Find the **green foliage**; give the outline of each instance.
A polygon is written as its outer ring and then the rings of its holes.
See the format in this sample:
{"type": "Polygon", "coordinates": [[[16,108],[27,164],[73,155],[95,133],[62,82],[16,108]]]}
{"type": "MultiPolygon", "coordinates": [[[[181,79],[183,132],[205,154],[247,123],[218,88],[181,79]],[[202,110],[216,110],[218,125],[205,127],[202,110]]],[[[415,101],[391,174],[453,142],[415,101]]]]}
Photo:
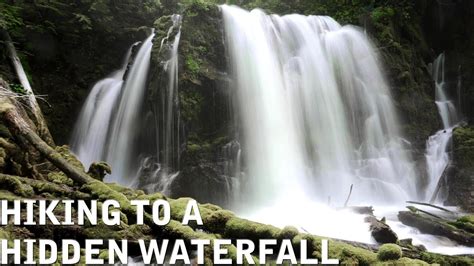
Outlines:
{"type": "Polygon", "coordinates": [[[186,66],[187,68],[193,76],[197,75],[199,71],[200,67],[200,64],[199,59],[196,59],[190,56],[189,55],[186,59],[186,66]]]}
{"type": "Polygon", "coordinates": [[[0,29],[5,29],[10,31],[13,30],[17,30],[18,28],[23,26],[23,20],[20,16],[21,7],[13,5],[10,5],[2,1],[0,3],[0,29]]]}
{"type": "Polygon", "coordinates": [[[14,92],[21,95],[26,95],[27,93],[24,88],[21,84],[13,83],[11,84],[10,85],[10,89],[14,92]]]}
{"type": "Polygon", "coordinates": [[[474,167],[474,127],[459,127],[454,130],[453,134],[454,152],[454,156],[456,161],[460,167],[474,167]]]}
{"type": "Polygon", "coordinates": [[[372,11],[371,16],[374,21],[379,22],[385,22],[392,18],[395,14],[395,11],[390,7],[378,7],[372,11]]]}
{"type": "Polygon", "coordinates": [[[179,95],[181,116],[183,117],[184,121],[190,121],[195,120],[197,119],[202,107],[203,100],[204,100],[202,95],[196,91],[180,91],[179,95]]]}
{"type": "Polygon", "coordinates": [[[79,23],[80,27],[84,30],[91,30],[92,28],[92,20],[87,16],[82,14],[76,13],[74,13],[75,20],[79,23]]]}

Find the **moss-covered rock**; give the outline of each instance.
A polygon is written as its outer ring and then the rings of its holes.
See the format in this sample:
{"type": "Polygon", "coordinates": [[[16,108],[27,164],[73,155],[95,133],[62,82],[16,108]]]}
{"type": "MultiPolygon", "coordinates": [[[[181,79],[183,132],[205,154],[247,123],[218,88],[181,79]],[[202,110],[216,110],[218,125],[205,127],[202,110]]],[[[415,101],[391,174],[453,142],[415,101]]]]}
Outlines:
{"type": "Polygon", "coordinates": [[[377,258],[382,261],[395,260],[399,260],[402,256],[402,252],[401,247],[395,244],[383,244],[379,249],[377,254],[377,258]]]}
{"type": "Polygon", "coordinates": [[[112,172],[112,170],[110,166],[105,162],[95,162],[91,164],[87,173],[92,177],[98,180],[103,181],[104,178],[106,174],[111,174],[112,172]]]}
{"type": "Polygon", "coordinates": [[[4,175],[0,175],[0,185],[3,189],[7,189],[17,195],[21,196],[26,197],[26,198],[31,197],[35,194],[33,189],[30,185],[23,183],[17,178],[14,176],[4,175]]]}
{"type": "Polygon", "coordinates": [[[279,239],[292,239],[299,234],[299,232],[297,228],[293,226],[285,226],[280,232],[278,236],[279,239]]]}

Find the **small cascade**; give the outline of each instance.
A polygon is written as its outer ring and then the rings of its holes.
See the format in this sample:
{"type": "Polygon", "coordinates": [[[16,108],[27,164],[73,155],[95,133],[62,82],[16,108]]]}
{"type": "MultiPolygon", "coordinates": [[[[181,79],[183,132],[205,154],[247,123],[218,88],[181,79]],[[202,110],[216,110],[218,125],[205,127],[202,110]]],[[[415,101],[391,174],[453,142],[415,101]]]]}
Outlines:
{"type": "Polygon", "coordinates": [[[159,191],[165,194],[170,194],[170,185],[179,174],[180,148],[181,150],[180,133],[181,135],[178,90],[178,52],[181,33],[181,16],[176,14],[171,17],[173,23],[169,29],[166,37],[162,39],[160,46],[159,53],[165,55],[168,60],[161,62],[164,71],[162,81],[160,88],[151,88],[158,91],[157,96],[150,105],[152,110],[154,125],[153,133],[157,146],[155,151],[148,156],[145,156],[137,173],[133,186],[142,188],[148,191],[159,191]]]}
{"type": "Polygon", "coordinates": [[[148,79],[154,36],[154,32],[143,42],[133,59],[133,64],[127,69],[133,49],[127,53],[126,62],[122,68],[107,78],[98,82],[92,90],[82,110],[72,141],[73,150],[79,157],[84,164],[88,165],[92,162],[101,160],[109,163],[112,168],[112,174],[106,178],[111,181],[134,187],[138,187],[151,191],[169,192],[169,186],[178,174],[180,149],[180,122],[178,90],[178,50],[181,32],[181,15],[172,15],[173,24],[170,28],[166,37],[161,40],[158,54],[163,54],[168,60],[162,62],[163,82],[155,88],[149,88],[148,79]]]}
{"type": "Polygon", "coordinates": [[[137,121],[146,88],[146,84],[150,60],[151,51],[154,34],[151,34],[141,45],[136,54],[131,65],[129,63],[134,45],[128,50],[125,61],[121,69],[110,76],[96,83],[90,93],[85,103],[75,128],[72,140],[72,149],[87,168],[94,161],[106,161],[112,166],[113,172],[107,179],[126,184],[130,183],[125,177],[132,173],[134,146],[136,135],[137,121]]]}
{"type": "MultiPolygon", "coordinates": [[[[179,169],[180,145],[179,138],[180,134],[179,128],[180,120],[178,90],[178,51],[181,33],[181,19],[180,15],[175,15],[172,17],[173,25],[170,31],[170,33],[173,28],[178,30],[171,44],[170,59],[165,64],[164,68],[168,76],[168,86],[162,98],[163,102],[163,115],[165,123],[164,139],[163,140],[164,146],[162,163],[172,169],[179,169]]],[[[163,42],[161,47],[163,49],[163,42]]],[[[169,173],[165,173],[166,176],[169,173]]]]}
{"type": "MultiPolygon", "coordinates": [[[[447,88],[447,83],[445,79],[445,56],[443,52],[435,60],[432,65],[432,76],[434,80],[435,90],[435,102],[444,127],[428,139],[425,157],[426,158],[428,179],[428,185],[426,189],[425,199],[430,200],[436,192],[438,184],[445,170],[449,165],[450,160],[449,155],[449,145],[451,141],[453,128],[454,129],[460,121],[459,116],[454,101],[450,99],[447,88]]],[[[457,99],[460,103],[459,96],[461,83],[459,77],[458,79],[456,89],[458,95],[457,99]]],[[[438,195],[437,200],[442,202],[443,198],[438,195]]]]}
{"type": "Polygon", "coordinates": [[[109,130],[111,125],[111,117],[122,88],[124,76],[130,61],[132,50],[139,43],[135,43],[127,51],[124,62],[121,68],[104,79],[97,82],[92,89],[84,104],[73,132],[71,146],[72,150],[87,168],[94,161],[104,160],[106,155],[105,149],[109,130]]]}
{"type": "Polygon", "coordinates": [[[127,177],[134,175],[134,145],[136,141],[139,116],[145,95],[152,45],[152,41],[155,35],[151,34],[143,43],[135,57],[133,65],[130,69],[126,80],[124,83],[119,101],[112,120],[112,125],[105,159],[111,165],[113,172],[110,179],[123,184],[126,184],[130,182],[127,177]]]}

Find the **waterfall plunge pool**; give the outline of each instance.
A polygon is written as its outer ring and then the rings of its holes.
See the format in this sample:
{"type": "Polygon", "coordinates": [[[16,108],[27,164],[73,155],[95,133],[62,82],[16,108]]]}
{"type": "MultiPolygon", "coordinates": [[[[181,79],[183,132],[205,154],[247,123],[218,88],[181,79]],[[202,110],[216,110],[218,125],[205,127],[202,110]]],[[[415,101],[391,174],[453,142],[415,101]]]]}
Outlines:
{"type": "MultiPolygon", "coordinates": [[[[343,210],[339,210],[317,202],[304,200],[295,202],[281,201],[254,211],[247,212],[242,210],[237,212],[238,215],[244,218],[271,225],[281,228],[285,226],[293,226],[302,232],[307,232],[319,236],[337,239],[359,242],[367,244],[377,244],[377,242],[372,238],[368,223],[364,222],[364,219],[367,215],[355,213],[347,209],[343,210]]],[[[379,220],[385,216],[386,222],[397,235],[400,240],[405,239],[412,239],[413,245],[423,245],[427,250],[431,252],[449,255],[474,254],[474,248],[460,245],[453,241],[444,237],[421,233],[418,229],[403,224],[398,220],[397,215],[399,211],[406,210],[405,205],[382,206],[373,206],[374,214],[379,220]]],[[[442,211],[435,211],[433,208],[416,206],[420,209],[428,211],[434,214],[442,214],[442,211]]],[[[451,208],[451,210],[458,212],[457,208],[451,208]]]]}

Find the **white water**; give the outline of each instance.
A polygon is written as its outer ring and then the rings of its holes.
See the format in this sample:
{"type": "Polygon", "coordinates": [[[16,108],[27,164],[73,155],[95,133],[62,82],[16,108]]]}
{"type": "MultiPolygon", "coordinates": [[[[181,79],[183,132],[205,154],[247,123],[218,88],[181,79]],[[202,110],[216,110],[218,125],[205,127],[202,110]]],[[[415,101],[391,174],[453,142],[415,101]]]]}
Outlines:
{"type": "Polygon", "coordinates": [[[133,63],[127,71],[127,67],[130,60],[131,48],[127,54],[123,68],[107,78],[100,81],[95,85],[87,99],[76,126],[72,141],[73,150],[86,166],[95,161],[105,161],[112,166],[112,174],[106,180],[153,191],[169,192],[169,186],[177,175],[180,147],[179,134],[178,83],[178,49],[180,37],[181,17],[175,14],[172,18],[173,23],[166,37],[162,38],[159,53],[165,53],[169,60],[162,62],[167,83],[163,87],[151,88],[150,97],[146,98],[148,77],[154,34],[150,35],[143,43],[134,56],[133,63]],[[171,34],[178,30],[172,39],[171,34]]]}
{"type": "Polygon", "coordinates": [[[460,246],[444,238],[422,234],[413,228],[405,226],[398,221],[397,213],[405,208],[405,200],[423,199],[417,192],[419,180],[407,150],[409,144],[401,138],[398,121],[388,88],[378,63],[375,51],[367,37],[358,29],[350,26],[342,27],[330,17],[291,15],[281,17],[276,15],[268,16],[258,9],[248,12],[236,7],[223,5],[222,9],[232,77],[237,96],[237,109],[242,123],[244,166],[245,177],[241,182],[240,200],[244,203],[236,212],[243,217],[278,226],[293,225],[301,230],[324,236],[370,243],[376,243],[369,233],[369,225],[364,222],[364,216],[346,211],[337,211],[333,207],[342,207],[352,184],[354,188],[349,205],[373,205],[378,219],[385,217],[400,238],[413,238],[414,244],[424,244],[429,250],[449,254],[474,253],[474,249],[460,246]]]}
{"type": "Polygon", "coordinates": [[[126,184],[130,182],[126,177],[130,174],[132,162],[133,145],[135,141],[140,109],[146,88],[146,83],[154,34],[151,34],[143,43],[137,53],[129,70],[127,71],[132,47],[127,53],[125,62],[121,69],[110,76],[96,83],[86,101],[76,125],[72,140],[72,149],[87,168],[94,161],[105,161],[112,166],[113,172],[111,176],[106,179],[126,184]],[[127,78],[124,80],[125,72],[127,78]]]}
{"type": "MultiPolygon", "coordinates": [[[[428,139],[427,143],[426,158],[427,165],[428,183],[425,199],[430,200],[435,191],[440,178],[441,178],[444,170],[449,164],[450,160],[448,152],[453,130],[459,122],[458,114],[453,101],[448,98],[445,77],[445,58],[444,54],[440,54],[432,64],[432,76],[434,80],[435,88],[435,102],[444,127],[428,139]]],[[[437,202],[442,203],[444,197],[438,194],[436,198],[437,202]]]]}
{"type": "Polygon", "coordinates": [[[132,51],[132,48],[138,43],[134,43],[127,52],[125,58],[124,62],[120,70],[116,71],[109,76],[97,82],[93,87],[87,98],[77,121],[72,137],[71,148],[85,166],[88,167],[92,162],[97,161],[104,160],[105,154],[104,148],[107,142],[107,135],[111,122],[111,118],[113,110],[122,88],[124,75],[127,69],[132,51]]]}
{"type": "Polygon", "coordinates": [[[354,187],[350,203],[392,203],[416,198],[416,175],[399,133],[398,122],[389,91],[377,61],[375,51],[367,38],[359,29],[349,26],[342,27],[330,17],[291,15],[280,17],[275,15],[269,16],[258,10],[248,12],[236,7],[222,6],[228,50],[230,55],[231,70],[237,90],[238,105],[243,127],[243,142],[246,156],[248,180],[244,191],[250,191],[249,196],[257,208],[283,199],[298,202],[302,197],[326,203],[328,196],[335,205],[342,205],[352,183],[354,187]]]}
{"type": "Polygon", "coordinates": [[[116,112],[113,117],[111,132],[107,149],[106,160],[112,167],[113,173],[109,179],[121,183],[126,184],[130,182],[127,177],[136,173],[132,169],[132,157],[134,146],[134,140],[140,116],[141,107],[144,100],[147,79],[154,34],[151,34],[143,43],[135,58],[134,63],[129,71],[127,80],[126,80],[122,89],[121,95],[116,112]]]}
{"type": "Polygon", "coordinates": [[[160,53],[168,53],[169,60],[162,62],[164,71],[167,75],[166,84],[163,88],[153,88],[160,91],[159,98],[152,101],[159,101],[159,104],[153,102],[154,130],[157,146],[154,153],[144,158],[134,180],[136,181],[131,185],[150,191],[159,191],[167,195],[171,194],[170,186],[174,180],[179,174],[180,146],[180,119],[178,91],[178,51],[181,33],[181,15],[173,15],[172,20],[173,24],[169,29],[166,37],[162,39],[160,47],[160,53]],[[171,39],[172,33],[175,33],[174,38],[171,39]],[[146,176],[146,181],[141,177],[146,176]],[[152,173],[145,173],[150,170],[152,173]]]}

